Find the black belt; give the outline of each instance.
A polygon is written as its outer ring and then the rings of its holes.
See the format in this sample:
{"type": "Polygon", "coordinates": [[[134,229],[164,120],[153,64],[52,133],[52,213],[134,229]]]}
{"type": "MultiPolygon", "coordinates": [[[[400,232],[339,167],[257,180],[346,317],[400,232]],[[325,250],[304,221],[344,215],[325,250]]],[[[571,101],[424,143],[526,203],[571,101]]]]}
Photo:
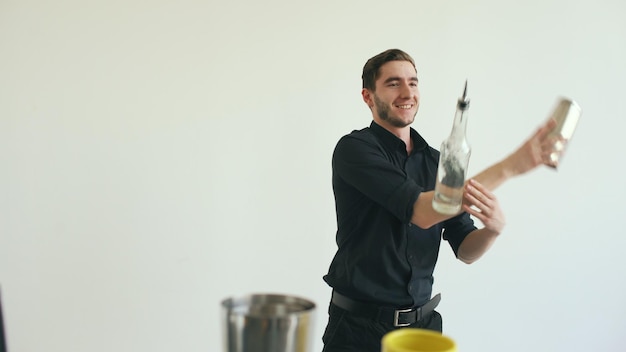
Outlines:
{"type": "Polygon", "coordinates": [[[433,312],[441,300],[441,295],[437,294],[426,303],[420,307],[407,308],[403,309],[398,309],[390,307],[379,306],[358,301],[352,299],[333,291],[331,302],[340,308],[359,316],[379,321],[392,322],[397,327],[409,326],[433,312]]]}

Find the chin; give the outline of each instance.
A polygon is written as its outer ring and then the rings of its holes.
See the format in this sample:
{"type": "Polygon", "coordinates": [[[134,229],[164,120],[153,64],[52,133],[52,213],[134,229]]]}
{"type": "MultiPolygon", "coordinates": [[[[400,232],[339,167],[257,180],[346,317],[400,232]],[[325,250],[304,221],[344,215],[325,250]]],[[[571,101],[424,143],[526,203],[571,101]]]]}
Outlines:
{"type": "Polygon", "coordinates": [[[409,120],[409,121],[397,119],[395,119],[388,121],[388,122],[395,127],[402,128],[404,128],[410,126],[413,122],[413,120],[409,120]]]}

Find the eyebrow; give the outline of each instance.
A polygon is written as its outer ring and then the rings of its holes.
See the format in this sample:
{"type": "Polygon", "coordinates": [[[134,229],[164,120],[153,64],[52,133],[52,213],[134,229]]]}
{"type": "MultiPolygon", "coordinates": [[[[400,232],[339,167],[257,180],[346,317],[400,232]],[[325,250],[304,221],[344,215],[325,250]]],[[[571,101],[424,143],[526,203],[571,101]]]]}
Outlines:
{"type": "MultiPolygon", "coordinates": [[[[402,78],[397,76],[393,76],[388,78],[383,82],[385,84],[394,81],[401,81],[402,79],[402,78]]],[[[418,78],[414,76],[409,79],[411,81],[418,82],[418,78]]]]}

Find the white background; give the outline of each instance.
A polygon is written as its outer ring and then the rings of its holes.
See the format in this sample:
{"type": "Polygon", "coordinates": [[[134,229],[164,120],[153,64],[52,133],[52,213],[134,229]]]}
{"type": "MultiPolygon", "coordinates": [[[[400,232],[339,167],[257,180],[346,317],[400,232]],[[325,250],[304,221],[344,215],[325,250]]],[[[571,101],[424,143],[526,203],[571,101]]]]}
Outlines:
{"type": "Polygon", "coordinates": [[[626,344],[624,185],[624,131],[626,127],[626,3],[621,0],[583,1],[303,1],[25,0],[0,0],[0,278],[10,352],[99,351],[219,351],[221,347],[220,301],[228,296],[267,292],[301,295],[316,302],[315,351],[320,351],[330,290],[322,280],[334,253],[335,220],[330,161],[333,148],[340,136],[370,124],[371,116],[360,96],[360,74],[366,59],[386,49],[399,47],[416,59],[423,105],[413,126],[435,147],[449,134],[457,99],[467,78],[471,105],[468,133],[472,146],[471,175],[506,156],[543,122],[559,96],[574,98],[585,111],[559,171],[542,168],[505,184],[496,192],[507,215],[507,229],[484,259],[469,267],[456,260],[444,242],[435,276],[435,291],[443,294],[444,332],[456,340],[461,351],[624,351],[626,344]]]}

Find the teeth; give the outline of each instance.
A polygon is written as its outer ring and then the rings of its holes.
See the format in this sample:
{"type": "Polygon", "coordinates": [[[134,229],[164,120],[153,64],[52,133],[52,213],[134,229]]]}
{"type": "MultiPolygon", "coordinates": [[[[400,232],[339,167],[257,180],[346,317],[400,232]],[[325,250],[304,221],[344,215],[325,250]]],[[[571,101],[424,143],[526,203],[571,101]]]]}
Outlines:
{"type": "Polygon", "coordinates": [[[413,106],[409,104],[410,105],[396,105],[398,108],[403,109],[409,109],[413,106]]]}

